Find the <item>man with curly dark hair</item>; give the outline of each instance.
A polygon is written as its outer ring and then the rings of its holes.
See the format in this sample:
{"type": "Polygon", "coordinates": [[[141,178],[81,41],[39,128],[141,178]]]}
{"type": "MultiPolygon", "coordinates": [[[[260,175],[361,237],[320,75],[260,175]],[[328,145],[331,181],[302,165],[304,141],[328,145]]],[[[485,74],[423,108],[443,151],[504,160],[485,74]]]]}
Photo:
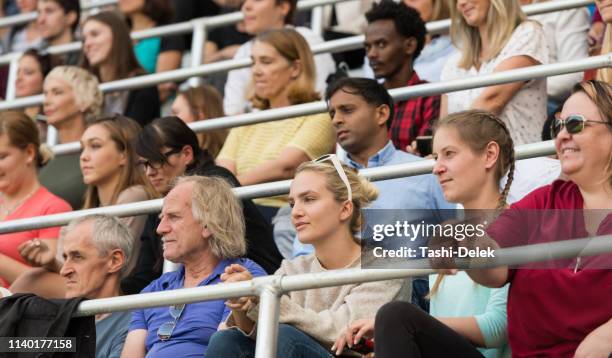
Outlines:
{"type": "MultiPolygon", "coordinates": [[[[424,47],[426,31],[425,25],[417,11],[400,3],[396,3],[391,0],[384,0],[375,5],[365,14],[368,24],[365,34],[365,47],[368,60],[376,78],[383,79],[385,88],[390,89],[427,83],[421,80],[413,68],[413,63],[424,47]]],[[[390,129],[390,136],[396,148],[402,150],[406,150],[414,153],[416,145],[412,144],[418,136],[431,134],[431,125],[439,117],[440,95],[433,96],[410,98],[400,101],[395,101],[396,110],[390,129]]]]}

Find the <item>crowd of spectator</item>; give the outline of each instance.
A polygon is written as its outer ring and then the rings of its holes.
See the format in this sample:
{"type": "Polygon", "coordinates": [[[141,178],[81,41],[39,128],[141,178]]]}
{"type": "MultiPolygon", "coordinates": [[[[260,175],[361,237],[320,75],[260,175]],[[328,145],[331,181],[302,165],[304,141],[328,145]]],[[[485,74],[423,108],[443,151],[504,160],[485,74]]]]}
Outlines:
{"type": "MultiPolygon", "coordinates": [[[[84,297],[94,299],[245,281],[264,275],[283,276],[362,267],[374,217],[389,225],[401,220],[438,224],[466,220],[486,221],[486,236],[477,247],[491,249],[612,234],[612,68],[607,68],[394,100],[391,90],[585,58],[612,52],[612,0],[597,0],[590,6],[527,17],[520,6],[547,0],[352,0],[325,7],[323,32],[310,30],[307,16],[297,16],[297,0],[118,0],[117,5],[91,12],[84,11],[80,0],[0,0],[0,14],[37,12],[36,21],[0,30],[0,53],[19,53],[13,93],[16,99],[42,95],[42,104],[0,112],[0,222],[163,198],[161,213],[118,218],[106,215],[85,215],[64,226],[0,234],[0,297],[27,292],[49,299],[84,297]],[[131,39],[130,32],[237,11],[245,16],[239,23],[207,31],[202,63],[251,58],[252,65],[180,84],[173,81],[102,92],[100,85],[178,69],[190,61],[192,36],[173,35],[131,39]],[[251,112],[285,109],[321,100],[327,104],[327,112],[195,133],[190,124],[251,112]],[[434,159],[433,173],[372,182],[360,177],[359,170],[428,160],[434,159]],[[292,179],[289,195],[237,199],[232,188],[292,179]],[[556,156],[516,161],[514,146],[554,139],[556,156]],[[312,54],[312,45],[363,33],[364,49],[312,54]],[[79,153],[54,156],[44,143],[53,141],[57,144],[80,143],[79,153]],[[426,23],[450,18],[449,34],[429,34],[426,23]],[[80,51],[57,54],[52,49],[81,41],[80,51]],[[574,216],[531,214],[535,211],[572,211],[574,216]],[[178,264],[176,271],[164,272],[164,261],[178,264]],[[382,218],[365,214],[371,210],[387,213],[382,218]]],[[[364,347],[378,357],[420,356],[495,357],[608,357],[612,352],[611,256],[599,256],[555,261],[553,267],[501,267],[460,271],[446,260],[430,260],[438,274],[282,293],[280,301],[277,355],[281,357],[328,357],[364,353],[364,347]]],[[[259,308],[258,297],[233,298],[95,315],[96,357],[254,357],[259,308]]],[[[413,246],[475,249],[476,240],[442,240],[417,237],[413,246]]],[[[9,66],[0,67],[0,98],[9,93],[9,66]]],[[[399,249],[398,242],[385,242],[387,249],[399,249]]]]}

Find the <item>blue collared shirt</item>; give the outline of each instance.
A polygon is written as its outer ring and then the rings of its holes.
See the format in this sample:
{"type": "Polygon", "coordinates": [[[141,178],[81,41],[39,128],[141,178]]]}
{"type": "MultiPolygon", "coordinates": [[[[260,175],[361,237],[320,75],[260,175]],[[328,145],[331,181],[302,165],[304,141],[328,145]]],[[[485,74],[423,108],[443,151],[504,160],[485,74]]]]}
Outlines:
{"type": "MultiPolygon", "coordinates": [[[[165,323],[174,321],[167,306],[143,309],[133,311],[129,331],[140,329],[147,329],[147,334],[145,346],[147,353],[146,357],[201,357],[205,354],[210,337],[216,332],[219,324],[226,319],[231,311],[225,305],[223,300],[216,300],[187,304],[178,320],[170,339],[162,342],[157,335],[158,328],[165,323]]],[[[223,260],[216,266],[212,274],[199,283],[199,287],[221,283],[220,277],[226,267],[232,264],[239,264],[249,270],[254,277],[267,275],[265,271],[257,264],[249,259],[240,258],[223,260]]],[[[141,293],[163,291],[183,288],[185,270],[182,265],[177,271],[166,273],[154,281],[142,290],[141,293]]]]}
{"type": "MultiPolygon", "coordinates": [[[[412,212],[418,217],[410,218],[414,221],[426,220],[430,218],[419,217],[422,215],[435,214],[434,210],[443,210],[456,209],[456,204],[449,203],[445,200],[440,186],[433,174],[420,175],[372,182],[379,190],[378,198],[367,209],[424,210],[420,212],[412,212]]],[[[396,149],[390,140],[386,146],[368,160],[367,167],[371,168],[408,163],[424,159],[419,157],[396,149]]],[[[313,248],[309,245],[302,245],[298,240],[294,240],[294,257],[313,252],[313,248]]],[[[366,168],[351,159],[348,153],[339,150],[338,156],[347,165],[359,170],[366,168]]],[[[403,217],[399,218],[386,217],[386,221],[391,222],[397,219],[408,219],[403,217]]],[[[368,216],[366,212],[366,223],[368,216]]]]}

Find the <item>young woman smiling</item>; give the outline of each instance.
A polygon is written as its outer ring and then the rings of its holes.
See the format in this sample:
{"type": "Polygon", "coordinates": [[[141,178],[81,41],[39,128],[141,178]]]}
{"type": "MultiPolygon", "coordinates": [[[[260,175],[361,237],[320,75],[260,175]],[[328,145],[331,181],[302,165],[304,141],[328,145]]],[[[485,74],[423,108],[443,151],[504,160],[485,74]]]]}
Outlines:
{"type": "MultiPolygon", "coordinates": [[[[362,336],[374,336],[376,357],[436,357],[440,356],[461,357],[495,357],[508,355],[506,341],[506,301],[508,288],[492,289],[475,284],[464,271],[451,276],[430,275],[430,315],[408,302],[393,302],[383,306],[376,316],[376,320],[354,322],[336,342],[340,352],[345,343],[352,347],[362,336]]],[[[436,161],[433,172],[438,178],[446,200],[453,203],[461,203],[466,210],[479,209],[502,210],[505,206],[514,171],[514,151],[511,136],[501,119],[485,111],[473,110],[453,114],[439,121],[436,126],[433,142],[433,154],[436,161]],[[500,194],[499,181],[508,172],[509,179],[500,194]]]]}
{"type": "MultiPolygon", "coordinates": [[[[459,51],[448,59],[443,69],[441,77],[442,81],[483,75],[541,64],[549,63],[549,55],[545,35],[540,24],[526,19],[517,0],[451,0],[451,38],[454,45],[459,51]]],[[[472,89],[443,95],[441,99],[441,119],[447,114],[469,109],[482,109],[498,115],[508,127],[515,143],[519,145],[539,141],[542,127],[546,118],[546,78],[472,89]]]]}
{"type": "MultiPolygon", "coordinates": [[[[358,176],[355,170],[342,165],[335,155],[328,155],[299,166],[290,189],[289,199],[292,207],[291,218],[301,243],[314,245],[315,253],[284,261],[275,275],[291,275],[322,272],[338,269],[361,267],[361,245],[356,237],[362,228],[362,208],[377,197],[378,191],[372,184],[358,176]]],[[[281,297],[277,353],[278,357],[333,357],[329,349],[336,338],[349,323],[357,319],[372,317],[381,305],[395,299],[407,299],[410,292],[407,280],[393,280],[290,292],[281,297]]],[[[254,332],[258,308],[254,299],[250,297],[228,300],[227,305],[233,310],[225,324],[230,328],[217,332],[211,339],[207,353],[208,357],[252,357],[255,349],[254,332]]],[[[226,282],[249,280],[251,276],[248,270],[238,265],[232,265],[225,270],[222,280],[226,282]]]]}

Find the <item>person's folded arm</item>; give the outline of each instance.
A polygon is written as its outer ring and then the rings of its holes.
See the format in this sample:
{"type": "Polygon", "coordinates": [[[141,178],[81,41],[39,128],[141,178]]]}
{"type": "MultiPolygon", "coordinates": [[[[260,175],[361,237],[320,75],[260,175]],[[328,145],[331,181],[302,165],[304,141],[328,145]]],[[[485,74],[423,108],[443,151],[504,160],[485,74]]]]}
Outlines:
{"type": "Polygon", "coordinates": [[[575,358],[602,357],[609,357],[612,353],[612,318],[605,323],[601,325],[591,332],[581,343],[578,347],[575,353],[575,358]]]}
{"type": "MultiPolygon", "coordinates": [[[[523,81],[486,87],[483,91],[474,101],[471,106],[472,109],[477,109],[486,110],[498,115],[501,113],[506,105],[522,87],[527,82],[523,81]]],[[[541,63],[531,57],[523,55],[511,57],[503,61],[495,68],[494,73],[532,66],[540,64],[541,63]]]]}
{"type": "Polygon", "coordinates": [[[31,268],[31,267],[24,264],[5,255],[0,254],[0,276],[2,277],[11,284],[16,280],[18,276],[19,276],[26,271],[31,268]]]}
{"type": "Polygon", "coordinates": [[[303,162],[310,160],[307,154],[303,151],[295,147],[287,146],[276,159],[264,162],[247,172],[237,176],[238,180],[243,186],[292,178],[297,167],[303,162]]]}

